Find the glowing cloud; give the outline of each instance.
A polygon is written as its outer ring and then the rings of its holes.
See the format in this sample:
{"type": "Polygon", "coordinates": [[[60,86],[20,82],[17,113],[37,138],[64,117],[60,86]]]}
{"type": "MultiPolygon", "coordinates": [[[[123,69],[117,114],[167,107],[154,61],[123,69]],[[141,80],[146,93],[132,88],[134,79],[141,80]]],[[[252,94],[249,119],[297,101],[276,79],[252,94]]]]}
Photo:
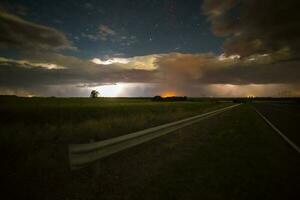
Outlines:
{"type": "Polygon", "coordinates": [[[165,97],[170,97],[179,96],[175,93],[177,92],[171,91],[167,91],[161,94],[163,95],[160,96],[165,97]]]}
{"type": "Polygon", "coordinates": [[[121,64],[125,64],[129,63],[129,60],[125,58],[114,58],[106,60],[102,60],[98,58],[95,58],[90,61],[96,64],[109,65],[117,63],[121,64]]]}
{"type": "Polygon", "coordinates": [[[225,54],[221,54],[218,58],[220,61],[229,60],[236,60],[240,59],[240,55],[234,55],[226,56],[225,54]]]}
{"type": "Polygon", "coordinates": [[[114,64],[118,65],[123,68],[130,69],[136,69],[149,70],[153,70],[157,69],[157,67],[156,62],[159,57],[163,56],[163,54],[157,55],[159,54],[154,54],[152,55],[140,56],[125,58],[112,58],[105,60],[103,60],[99,58],[93,58],[91,61],[92,63],[102,65],[109,65],[114,64]]]}

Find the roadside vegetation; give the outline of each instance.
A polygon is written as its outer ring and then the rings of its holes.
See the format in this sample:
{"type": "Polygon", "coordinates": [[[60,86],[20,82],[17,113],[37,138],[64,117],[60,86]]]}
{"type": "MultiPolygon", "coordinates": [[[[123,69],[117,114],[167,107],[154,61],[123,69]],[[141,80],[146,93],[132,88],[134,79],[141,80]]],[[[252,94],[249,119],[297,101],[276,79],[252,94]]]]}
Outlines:
{"type": "Polygon", "coordinates": [[[0,112],[3,117],[0,119],[2,136],[9,135],[9,139],[15,136],[23,139],[28,138],[29,140],[40,139],[51,141],[86,142],[90,139],[99,140],[105,139],[162,124],[219,108],[231,105],[231,103],[217,103],[214,101],[190,102],[154,102],[149,99],[132,99],[76,98],[0,98],[1,107],[0,112]]]}

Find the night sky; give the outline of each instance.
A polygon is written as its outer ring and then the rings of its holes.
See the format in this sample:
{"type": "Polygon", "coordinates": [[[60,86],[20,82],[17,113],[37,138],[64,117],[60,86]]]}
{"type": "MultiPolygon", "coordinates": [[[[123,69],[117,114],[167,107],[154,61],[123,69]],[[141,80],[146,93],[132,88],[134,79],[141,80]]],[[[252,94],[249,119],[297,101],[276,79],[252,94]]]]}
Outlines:
{"type": "Polygon", "coordinates": [[[25,96],[88,96],[91,89],[97,89],[101,96],[149,96],[170,94],[193,96],[300,96],[300,68],[299,64],[300,42],[300,18],[298,1],[288,0],[284,1],[274,0],[185,0],[84,0],[80,1],[68,0],[10,0],[0,2],[0,94],[11,94],[25,96]]]}

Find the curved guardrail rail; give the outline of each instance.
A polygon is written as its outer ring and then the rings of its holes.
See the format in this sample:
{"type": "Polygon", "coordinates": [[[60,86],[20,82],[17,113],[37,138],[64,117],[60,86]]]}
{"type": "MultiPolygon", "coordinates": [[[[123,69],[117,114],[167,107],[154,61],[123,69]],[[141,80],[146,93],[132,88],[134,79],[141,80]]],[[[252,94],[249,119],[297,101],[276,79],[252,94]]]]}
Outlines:
{"type": "Polygon", "coordinates": [[[234,108],[242,104],[234,105],[191,117],[177,121],[154,127],[139,131],[129,134],[97,142],[84,144],[69,144],[69,157],[71,170],[79,169],[102,158],[106,157],[110,155],[129,148],[140,144],[161,136],[174,131],[192,124],[199,121],[234,108]]]}

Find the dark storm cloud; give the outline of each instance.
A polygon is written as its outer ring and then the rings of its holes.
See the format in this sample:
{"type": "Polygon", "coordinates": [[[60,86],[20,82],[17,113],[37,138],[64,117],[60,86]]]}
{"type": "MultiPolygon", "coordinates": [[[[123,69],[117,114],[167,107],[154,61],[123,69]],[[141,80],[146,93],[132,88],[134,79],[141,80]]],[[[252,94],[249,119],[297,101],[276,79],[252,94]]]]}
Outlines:
{"type": "Polygon", "coordinates": [[[232,18],[228,15],[228,12],[237,4],[237,0],[205,0],[202,6],[202,7],[204,14],[208,16],[208,20],[211,22],[212,26],[212,30],[215,35],[220,36],[225,36],[232,33],[236,30],[238,23],[232,18]]]}
{"type": "Polygon", "coordinates": [[[19,49],[43,49],[47,50],[62,49],[74,49],[71,43],[63,33],[53,28],[33,23],[25,20],[15,15],[0,10],[0,48],[4,48],[6,49],[10,48],[19,49]]]}
{"type": "Polygon", "coordinates": [[[232,84],[237,85],[260,84],[291,84],[300,83],[299,76],[300,72],[300,68],[298,67],[300,63],[299,61],[289,61],[287,62],[280,62],[273,64],[259,64],[261,65],[253,64],[254,65],[248,64],[236,64],[228,68],[221,68],[217,70],[208,71],[202,79],[201,82],[205,83],[232,84]]]}
{"type": "Polygon", "coordinates": [[[266,55],[253,57],[246,59],[242,59],[234,57],[228,57],[216,56],[212,54],[186,54],[172,53],[159,57],[157,61],[158,69],[163,80],[165,82],[172,85],[187,85],[185,86],[204,84],[234,84],[238,85],[257,84],[261,84],[300,83],[299,77],[300,71],[299,65],[300,61],[298,60],[280,61],[274,61],[275,58],[266,55]]]}
{"type": "MultiPolygon", "coordinates": [[[[118,66],[111,65],[109,66],[97,65],[89,61],[81,60],[75,57],[58,54],[42,54],[50,60],[45,59],[41,62],[37,62],[22,60],[15,60],[0,58],[0,83],[1,87],[10,88],[15,88],[17,87],[25,89],[33,89],[42,88],[46,86],[51,86],[80,85],[84,84],[89,85],[100,85],[119,82],[141,82],[146,81],[151,82],[153,79],[153,74],[146,70],[124,69],[118,66]],[[47,62],[52,59],[52,62],[47,62]]],[[[39,57],[38,61],[41,61],[42,57],[39,57]]]]}
{"type": "MultiPolygon", "coordinates": [[[[248,88],[243,86],[254,84],[267,85],[281,84],[294,85],[300,85],[300,81],[298,77],[300,73],[299,60],[294,60],[278,61],[270,55],[255,56],[245,59],[235,57],[217,56],[211,53],[203,54],[187,54],[173,53],[148,56],[149,57],[137,57],[133,59],[135,64],[139,63],[152,64],[151,68],[146,68],[136,69],[137,65],[131,66],[133,61],[126,63],[114,63],[106,65],[93,63],[92,61],[79,59],[80,58],[54,53],[41,54],[39,53],[31,54],[29,60],[16,60],[0,58],[0,84],[2,88],[14,90],[35,91],[42,95],[52,94],[54,90],[61,91],[65,88],[69,91],[75,91],[77,86],[79,92],[86,88],[95,87],[100,85],[113,84],[118,82],[129,83],[144,83],[157,84],[157,87],[145,89],[145,94],[159,94],[164,91],[171,90],[175,91],[180,94],[199,95],[207,95],[211,89],[210,85],[224,85],[229,84],[244,87],[243,93],[248,88]]],[[[136,94],[134,90],[130,92],[136,94]]],[[[126,58],[129,60],[133,58],[126,58]]]]}
{"type": "Polygon", "coordinates": [[[281,51],[284,49],[290,53],[291,57],[299,57],[300,45],[300,17],[299,12],[300,2],[293,0],[240,0],[205,0],[203,7],[203,11],[207,16],[212,25],[212,31],[219,36],[226,36],[227,38],[223,46],[225,53],[229,55],[236,54],[246,57],[255,54],[260,54],[271,53],[281,51]]]}

